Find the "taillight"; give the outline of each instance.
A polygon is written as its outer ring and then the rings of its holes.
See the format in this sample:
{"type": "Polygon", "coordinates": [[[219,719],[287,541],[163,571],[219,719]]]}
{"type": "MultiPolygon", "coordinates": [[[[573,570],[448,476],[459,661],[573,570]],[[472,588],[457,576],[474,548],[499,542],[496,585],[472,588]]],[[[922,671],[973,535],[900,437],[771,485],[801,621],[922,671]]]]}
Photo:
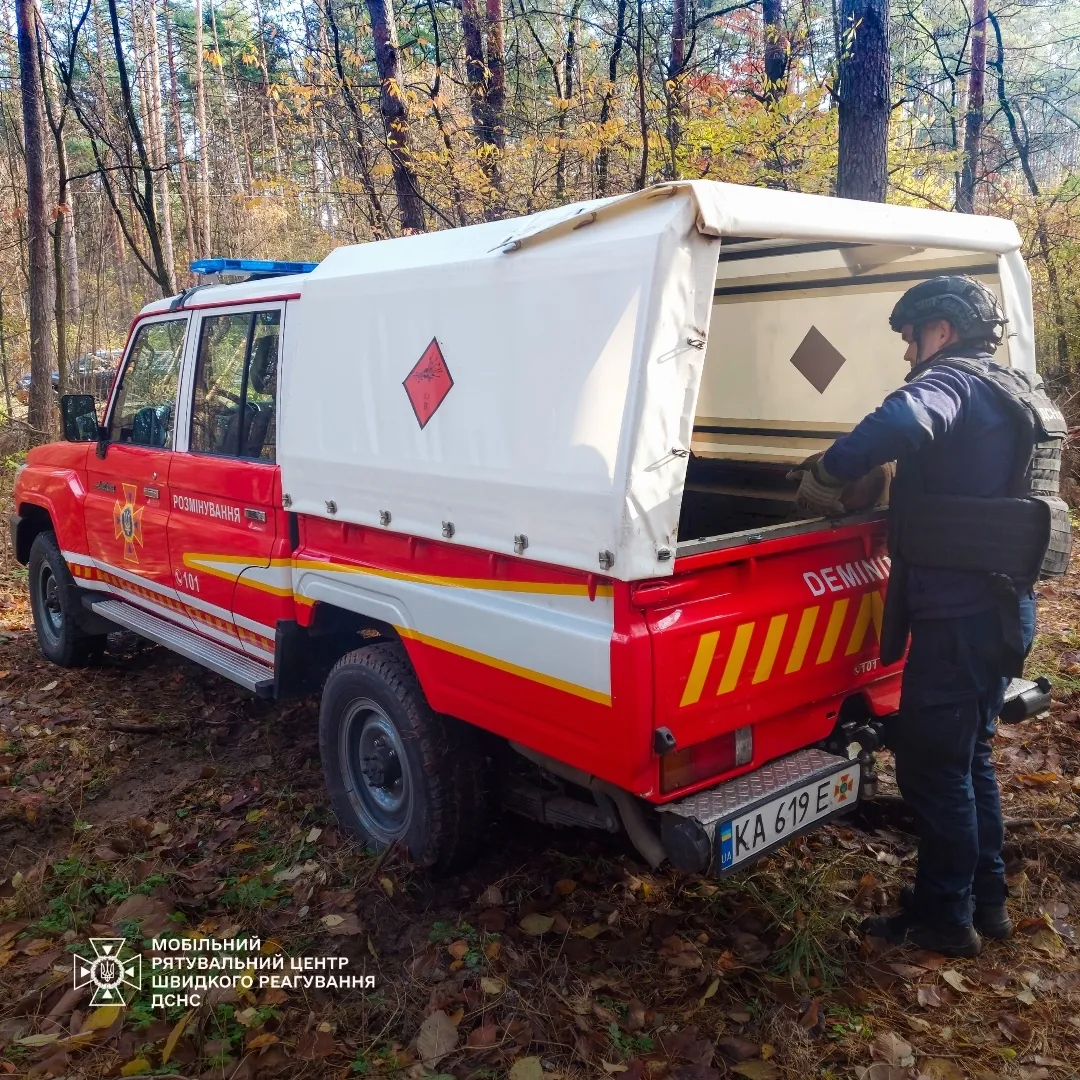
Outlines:
{"type": "Polygon", "coordinates": [[[727,772],[736,767],[751,762],[753,755],[753,733],[751,727],[746,726],[694,745],[663,755],[660,760],[660,777],[661,791],[665,793],[689,786],[707,778],[727,772]]]}

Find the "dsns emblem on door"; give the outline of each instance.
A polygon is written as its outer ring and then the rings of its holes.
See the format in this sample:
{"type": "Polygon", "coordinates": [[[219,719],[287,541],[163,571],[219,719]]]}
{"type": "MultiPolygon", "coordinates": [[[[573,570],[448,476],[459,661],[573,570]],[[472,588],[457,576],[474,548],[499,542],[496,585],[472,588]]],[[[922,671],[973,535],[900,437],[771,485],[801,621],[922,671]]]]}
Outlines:
{"type": "Polygon", "coordinates": [[[124,538],[124,559],[129,562],[138,563],[136,545],[143,547],[142,517],[145,507],[136,507],[136,495],[137,489],[135,485],[123,484],[124,500],[123,505],[118,499],[114,504],[114,518],[115,534],[117,539],[124,538]]]}

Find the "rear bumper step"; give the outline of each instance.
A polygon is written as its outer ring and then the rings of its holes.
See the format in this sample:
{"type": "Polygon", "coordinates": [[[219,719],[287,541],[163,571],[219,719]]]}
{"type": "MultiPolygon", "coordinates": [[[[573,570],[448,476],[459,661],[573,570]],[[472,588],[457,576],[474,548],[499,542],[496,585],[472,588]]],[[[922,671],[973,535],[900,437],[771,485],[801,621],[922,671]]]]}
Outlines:
{"type": "Polygon", "coordinates": [[[662,813],[661,834],[669,859],[678,870],[702,873],[712,865],[718,874],[741,866],[793,838],[854,807],[857,801],[860,768],[859,763],[812,747],[775,760],[754,771],[673,802],[655,808],[662,813]],[[780,800],[816,786],[825,794],[835,777],[847,782],[841,804],[815,808],[813,800],[808,800],[805,826],[800,820],[792,829],[790,818],[780,800]],[[780,835],[747,854],[733,850],[739,839],[735,824],[769,807],[771,823],[780,835]]]}
{"type": "Polygon", "coordinates": [[[272,668],[159,617],[123,601],[110,599],[93,601],[89,605],[93,611],[109,621],[164,646],[263,697],[273,697],[274,673],[272,668]]]}

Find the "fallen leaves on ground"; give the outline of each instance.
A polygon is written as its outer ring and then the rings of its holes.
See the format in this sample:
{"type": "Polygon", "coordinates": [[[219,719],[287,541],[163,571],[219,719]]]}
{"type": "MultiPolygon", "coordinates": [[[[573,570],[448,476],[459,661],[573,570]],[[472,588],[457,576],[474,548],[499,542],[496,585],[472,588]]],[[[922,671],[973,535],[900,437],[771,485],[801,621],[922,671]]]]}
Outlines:
{"type": "MultiPolygon", "coordinates": [[[[449,880],[427,878],[390,854],[379,860],[353,845],[330,814],[318,768],[317,701],[266,704],[158,648],[131,646],[100,669],[61,671],[42,662],[25,624],[0,646],[0,838],[9,854],[0,873],[0,1073],[87,1077],[156,1074],[260,1080],[298,1076],[458,1077],[660,1080],[801,1080],[823,1071],[850,1080],[975,1080],[994,1071],[1019,1080],[1059,1075],[1080,1032],[1080,958],[1072,912],[1080,911],[1075,869],[1075,830],[1040,825],[1012,829],[1007,854],[1016,937],[969,963],[915,950],[872,947],[856,931],[862,917],[893,909],[899,885],[911,876],[915,846],[902,813],[876,808],[801,838],[751,868],[721,881],[647,869],[615,841],[493,817],[493,837],[476,869],[449,880]],[[376,989],[319,992],[264,986],[219,993],[197,1009],[116,1012],[90,1008],[88,994],[72,989],[70,951],[90,937],[154,934],[208,937],[258,936],[286,961],[305,956],[343,957],[347,975],[374,974],[376,989]],[[112,721],[163,730],[147,738],[108,730],[112,721]]],[[[1048,717],[1004,731],[996,751],[1007,817],[1042,821],[1073,816],[1080,805],[1080,688],[1048,717]]],[[[1079,649],[1053,627],[1080,627],[1080,598],[1063,589],[1046,609],[1033,663],[1052,673],[1058,651],[1079,649]]],[[[881,785],[893,791],[889,756],[884,754],[881,785]]],[[[0,603],[17,589],[0,574],[0,603]]]]}

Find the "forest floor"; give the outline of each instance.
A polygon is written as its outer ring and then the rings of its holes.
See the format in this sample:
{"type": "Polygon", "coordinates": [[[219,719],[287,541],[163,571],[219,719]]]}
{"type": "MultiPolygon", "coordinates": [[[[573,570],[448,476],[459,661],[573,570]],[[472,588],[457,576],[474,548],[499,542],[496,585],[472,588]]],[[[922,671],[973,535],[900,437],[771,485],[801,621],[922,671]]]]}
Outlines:
{"type": "Polygon", "coordinates": [[[495,820],[485,858],[467,874],[440,882],[357,850],[336,828],[323,791],[318,760],[316,701],[266,704],[158,647],[130,648],[95,669],[68,671],[48,665],[36,652],[23,571],[5,555],[0,574],[0,1076],[348,1077],[591,1078],[677,1080],[865,1077],[874,1080],[1080,1077],[1080,824],[1080,765],[1080,565],[1042,596],[1040,635],[1030,668],[1054,678],[1057,698],[1049,718],[1002,730],[996,752],[1009,830],[1007,855],[1017,935],[970,962],[875,946],[857,934],[861,918],[885,908],[913,867],[914,843],[898,803],[874,806],[796,842],[749,870],[718,882],[648,870],[616,843],[512,820],[495,820]],[[253,992],[214,988],[197,1008],[153,1008],[149,938],[262,939],[253,992]],[[90,1007],[89,989],[73,986],[73,953],[92,958],[89,937],[126,937],[143,951],[142,987],[127,1007],[90,1007]],[[328,972],[290,966],[333,956],[349,960],[345,973],[372,975],[375,988],[318,990],[257,984],[277,955],[291,978],[328,972]]]}

